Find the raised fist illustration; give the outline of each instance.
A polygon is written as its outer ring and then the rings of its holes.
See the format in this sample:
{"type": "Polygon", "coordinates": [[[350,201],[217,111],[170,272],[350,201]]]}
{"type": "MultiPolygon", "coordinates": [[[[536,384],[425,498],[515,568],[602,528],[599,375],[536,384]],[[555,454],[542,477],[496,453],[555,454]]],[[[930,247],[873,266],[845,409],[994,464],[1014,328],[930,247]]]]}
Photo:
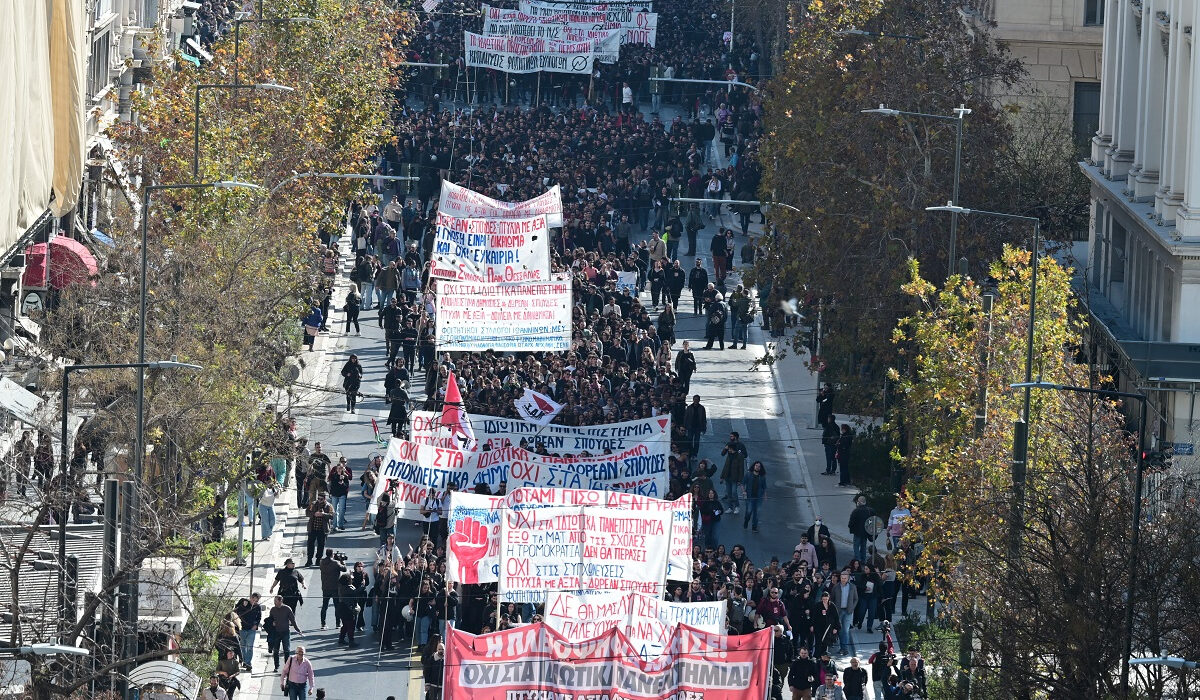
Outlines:
{"type": "Polygon", "coordinates": [[[449,536],[449,550],[454,553],[458,564],[457,577],[458,582],[465,584],[474,584],[479,582],[478,564],[488,550],[488,526],[469,517],[465,517],[455,524],[455,532],[449,536]]]}

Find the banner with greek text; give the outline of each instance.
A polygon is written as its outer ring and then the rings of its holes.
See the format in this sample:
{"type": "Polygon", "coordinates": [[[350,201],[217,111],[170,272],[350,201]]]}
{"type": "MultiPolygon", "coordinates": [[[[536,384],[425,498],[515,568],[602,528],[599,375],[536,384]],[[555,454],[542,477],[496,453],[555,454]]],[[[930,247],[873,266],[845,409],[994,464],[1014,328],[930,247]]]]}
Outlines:
{"type": "Polygon", "coordinates": [[[688,603],[668,602],[638,593],[625,594],[609,593],[582,596],[563,592],[552,592],[547,595],[544,618],[545,623],[573,644],[595,638],[614,628],[622,632],[644,658],[653,658],[662,653],[676,626],[683,624],[714,635],[726,634],[727,601],[688,603]]]}
{"type": "Polygon", "coordinates": [[[381,467],[370,509],[374,513],[379,497],[387,490],[394,492],[392,498],[402,518],[418,519],[420,507],[431,488],[441,495],[452,484],[460,491],[470,490],[478,483],[487,483],[495,492],[500,482],[507,482],[509,488],[533,487],[613,491],[659,499],[665,493],[668,482],[668,464],[655,443],[640,443],[625,451],[609,455],[565,457],[542,456],[517,447],[505,447],[489,451],[471,452],[414,443],[393,437],[381,467]]]}
{"type": "Polygon", "coordinates": [[[545,214],[547,226],[553,228],[563,226],[563,210],[560,186],[556,185],[537,197],[520,202],[509,202],[498,200],[448,181],[442,180],[438,208],[438,213],[460,218],[507,219],[521,219],[545,214]]]}
{"type": "Polygon", "coordinates": [[[488,583],[497,581],[501,567],[500,550],[500,520],[502,512],[510,510],[524,510],[552,506],[584,506],[671,513],[672,527],[666,579],[673,581],[690,581],[692,572],[692,498],[689,493],[671,502],[621,492],[527,487],[513,489],[502,496],[495,496],[458,492],[452,494],[447,519],[449,537],[448,552],[448,572],[451,579],[461,583],[488,583]]]}
{"type": "Polygon", "coordinates": [[[419,512],[429,493],[444,494],[452,483],[459,491],[467,488],[473,483],[478,470],[471,457],[473,453],[465,453],[458,450],[418,444],[395,438],[391,438],[380,469],[368,511],[375,514],[380,497],[386,492],[391,492],[392,503],[397,509],[397,517],[408,519],[424,519],[419,512]]]}
{"type": "Polygon", "coordinates": [[[488,350],[529,352],[542,351],[564,352],[570,349],[572,328],[572,281],[568,278],[559,277],[550,281],[508,284],[459,282],[444,280],[437,282],[436,307],[436,333],[439,351],[484,351],[488,350]]]}
{"type": "Polygon", "coordinates": [[[663,594],[672,527],[671,512],[563,506],[551,506],[524,510],[505,510],[501,517],[500,550],[501,567],[497,589],[502,600],[511,600],[514,594],[543,595],[549,591],[638,592],[657,597],[663,594]]]}
{"type": "Polygon", "coordinates": [[[618,700],[767,700],[771,689],[773,631],[769,628],[741,636],[715,635],[680,624],[666,643],[664,653],[652,662],[646,662],[619,629],[611,629],[599,638],[574,644],[542,622],[476,636],[447,627],[443,697],[477,700],[618,700]]]}
{"type": "Polygon", "coordinates": [[[515,74],[523,74],[543,71],[581,75],[590,75],[593,67],[595,49],[593,41],[572,42],[519,36],[491,37],[471,32],[463,32],[467,66],[489,68],[515,74]]]}
{"type": "MultiPolygon", "coordinates": [[[[468,414],[468,422],[477,444],[486,450],[504,446],[522,446],[522,440],[531,448],[540,443],[548,452],[559,455],[577,455],[583,452],[598,453],[623,451],[641,442],[652,441],[661,447],[664,458],[668,455],[671,430],[670,416],[666,415],[609,424],[578,426],[551,424],[544,426],[520,419],[476,414],[468,414]],[[662,443],[655,436],[666,436],[662,443]]],[[[440,425],[440,413],[429,411],[414,411],[411,415],[410,439],[414,442],[458,449],[460,442],[440,425]]]]}
{"type": "Polygon", "coordinates": [[[431,261],[431,274],[434,278],[487,283],[505,283],[535,281],[546,281],[551,278],[548,234],[545,215],[519,219],[493,219],[461,218],[438,212],[435,222],[434,246],[431,261]]]}
{"type": "Polygon", "coordinates": [[[652,47],[656,45],[657,13],[638,5],[593,4],[579,3],[568,6],[562,4],[535,0],[521,0],[518,7],[521,13],[540,20],[582,28],[590,26],[595,29],[621,28],[621,44],[647,44],[652,47]]]}

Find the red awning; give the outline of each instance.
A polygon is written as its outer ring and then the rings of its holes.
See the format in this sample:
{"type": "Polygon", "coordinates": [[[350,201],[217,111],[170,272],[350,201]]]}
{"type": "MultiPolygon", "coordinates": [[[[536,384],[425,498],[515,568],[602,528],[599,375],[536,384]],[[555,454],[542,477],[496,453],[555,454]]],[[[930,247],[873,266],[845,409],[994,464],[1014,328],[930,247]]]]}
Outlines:
{"type": "MultiPolygon", "coordinates": [[[[51,239],[50,286],[59,290],[72,283],[87,281],[97,273],[97,263],[91,251],[82,243],[74,239],[60,235],[51,239]]],[[[26,265],[23,277],[23,286],[29,288],[46,288],[45,251],[48,244],[38,243],[25,248],[26,265]]]]}

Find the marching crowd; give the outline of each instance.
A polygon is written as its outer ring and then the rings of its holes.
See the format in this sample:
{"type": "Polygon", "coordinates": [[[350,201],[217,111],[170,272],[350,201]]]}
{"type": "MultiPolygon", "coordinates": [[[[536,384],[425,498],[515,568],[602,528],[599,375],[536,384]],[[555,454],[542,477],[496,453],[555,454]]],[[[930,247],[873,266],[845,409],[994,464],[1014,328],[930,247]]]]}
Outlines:
{"type": "MultiPolygon", "coordinates": [[[[839,699],[923,697],[925,690],[924,662],[915,648],[896,655],[888,638],[863,668],[857,657],[839,674],[830,657],[858,652],[852,629],[888,631],[898,603],[902,615],[920,588],[906,583],[904,564],[919,555],[919,545],[904,539],[905,510],[889,514],[885,551],[876,550],[866,530],[870,507],[859,501],[849,524],[855,542],[850,556],[838,551],[827,527],[818,519],[793,548],[763,565],[751,561],[722,518],[758,532],[761,501],[769,496],[768,465],[752,458],[737,432],[711,451],[701,446],[710,426],[701,397],[690,392],[699,349],[675,333],[680,313],[703,317],[705,348],[746,345],[748,325],[759,318],[778,335],[787,321],[776,302],[787,290],[771,289],[767,308],[759,309],[753,291],[725,284],[729,271],[755,262],[758,246],[748,235],[754,209],[734,207],[736,228],[718,227],[706,249],[698,249],[698,232],[716,224],[721,199],[755,199],[761,173],[755,159],[762,107],[748,90],[686,88],[648,80],[652,76],[718,78],[756,75],[758,50],[748,42],[733,56],[723,49],[717,17],[683,0],[657,0],[661,24],[681,29],[660,34],[657,48],[622,46],[620,60],[583,79],[547,74],[535,89],[533,79],[473,70],[478,110],[444,109],[441,101],[463,99],[461,32],[480,28],[462,0],[444,0],[422,25],[409,51],[410,60],[452,64],[416,87],[424,107],[397,106],[399,140],[382,155],[381,173],[416,172],[416,196],[375,205],[353,204],[351,215],[352,285],[343,300],[327,292],[305,324],[321,332],[331,303],[346,310],[346,333],[361,332],[360,311],[374,311],[387,347],[385,388],[394,436],[407,430],[410,382],[424,381],[425,409],[438,408],[453,370],[468,414],[515,416],[514,400],[528,387],[566,405],[555,421],[564,425],[594,425],[671,414],[670,498],[692,493],[695,544],[691,582],[671,582],[666,599],[679,602],[726,601],[729,634],[775,629],[772,697],[839,699]],[[507,202],[529,199],[556,185],[562,188],[565,224],[552,234],[552,268],[574,276],[573,344],[566,353],[440,353],[433,330],[434,297],[428,292],[437,191],[441,177],[507,202]],[[658,109],[680,101],[687,116],[660,121],[658,109]],[[674,197],[712,199],[712,204],[679,207],[674,197]],[[691,290],[692,307],[678,309],[684,288],[691,290]],[[696,261],[686,268],[679,257],[683,244],[696,261]],[[648,97],[653,111],[646,117],[635,108],[648,97]],[[546,95],[535,107],[529,97],[536,88],[546,95]],[[510,106],[523,98],[529,109],[510,106]]],[[[423,536],[410,546],[388,495],[363,523],[346,523],[345,511],[356,485],[368,499],[380,468],[377,459],[354,474],[349,464],[332,462],[317,446],[300,461],[296,488],[306,517],[308,561],[300,568],[290,558],[277,575],[270,606],[244,598],[234,616],[243,636],[231,659],[249,664],[255,630],[264,630],[284,690],[312,688],[311,667],[290,641],[307,585],[321,590],[321,628],[331,620],[346,648],[356,648],[370,625],[370,647],[380,653],[418,650],[427,687],[435,696],[441,684],[447,624],[478,634],[541,620],[537,605],[498,602],[495,585],[455,585],[446,578],[447,493],[432,493],[421,509],[423,536]],[[375,557],[353,562],[324,546],[327,534],[354,525],[375,532],[375,557]]],[[[828,413],[820,422],[833,428],[830,470],[841,466],[844,485],[853,436],[828,413]]],[[[348,412],[355,411],[364,370],[355,356],[341,368],[348,412]]],[[[327,236],[322,268],[330,278],[338,268],[336,236],[327,236]]]]}

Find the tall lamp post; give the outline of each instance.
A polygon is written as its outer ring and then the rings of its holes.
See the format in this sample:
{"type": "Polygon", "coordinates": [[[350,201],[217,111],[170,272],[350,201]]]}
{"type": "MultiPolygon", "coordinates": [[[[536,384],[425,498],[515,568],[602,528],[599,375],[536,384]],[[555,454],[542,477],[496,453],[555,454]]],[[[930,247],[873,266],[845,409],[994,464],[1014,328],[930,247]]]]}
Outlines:
{"type": "MultiPolygon", "coordinates": [[[[963,123],[964,117],[973,111],[962,104],[953,110],[954,115],[943,115],[896,110],[888,108],[881,103],[878,108],[861,110],[862,113],[899,117],[905,116],[951,122],[955,124],[956,137],[951,206],[957,205],[959,200],[963,123]]],[[[955,268],[955,263],[958,221],[958,212],[953,212],[952,216],[947,271],[947,279],[951,276],[955,268]]]]}
{"type": "MultiPolygon", "coordinates": [[[[136,409],[134,479],[129,502],[123,510],[126,514],[126,532],[131,532],[138,512],[139,488],[143,477],[145,446],[145,426],[144,407],[148,292],[147,259],[150,206],[153,193],[163,191],[218,189],[239,189],[262,190],[258,185],[236,181],[217,181],[204,183],[182,183],[158,185],[149,185],[143,188],[141,208],[140,292],[138,354],[137,360],[138,376],[136,398],[136,409]]],[[[125,607],[125,622],[134,632],[127,633],[125,658],[137,657],[138,580],[135,571],[124,586],[127,603],[125,607]]],[[[125,696],[129,697],[128,687],[125,696]]]]}
{"type": "Polygon", "coordinates": [[[1148,412],[1148,400],[1144,394],[1066,385],[1039,381],[1034,382],[1028,381],[1010,385],[1014,388],[1024,388],[1027,396],[1031,389],[1048,389],[1083,393],[1112,399],[1133,400],[1140,402],[1140,417],[1138,431],[1138,445],[1136,461],[1131,548],[1126,593],[1125,645],[1121,673],[1121,696],[1128,699],[1130,690],[1130,659],[1132,652],[1134,609],[1133,604],[1137,581],[1144,477],[1148,412]]]}
{"type": "Polygon", "coordinates": [[[251,90],[293,92],[294,88],[269,82],[267,83],[241,84],[236,83],[220,84],[197,84],[194,89],[194,121],[193,144],[193,177],[199,177],[200,117],[200,103],[201,91],[206,89],[251,90]]]}
{"type": "MultiPolygon", "coordinates": [[[[72,372],[91,370],[140,368],[138,369],[174,369],[178,368],[201,369],[199,365],[178,362],[174,359],[166,361],[127,363],[80,364],[64,366],[61,385],[60,464],[65,486],[69,466],[68,457],[68,424],[70,377],[72,372]]],[[[60,642],[72,641],[64,638],[74,621],[69,619],[67,599],[66,560],[66,527],[69,504],[59,511],[58,524],[59,586],[60,642]]]]}
{"type": "Polygon", "coordinates": [[[1029,440],[1028,428],[1030,417],[1033,351],[1034,345],[1040,240],[1040,218],[1005,213],[970,209],[949,203],[944,206],[927,207],[925,211],[948,211],[956,215],[979,215],[1028,222],[1033,224],[1033,236],[1031,254],[1031,281],[1029,305],[1029,320],[1026,338],[1025,377],[1022,415],[1015,421],[1012,454],[1011,470],[1013,486],[1013,512],[1010,517],[1008,546],[1010,559],[1015,561],[1019,556],[1023,514],[1029,440]]]}

